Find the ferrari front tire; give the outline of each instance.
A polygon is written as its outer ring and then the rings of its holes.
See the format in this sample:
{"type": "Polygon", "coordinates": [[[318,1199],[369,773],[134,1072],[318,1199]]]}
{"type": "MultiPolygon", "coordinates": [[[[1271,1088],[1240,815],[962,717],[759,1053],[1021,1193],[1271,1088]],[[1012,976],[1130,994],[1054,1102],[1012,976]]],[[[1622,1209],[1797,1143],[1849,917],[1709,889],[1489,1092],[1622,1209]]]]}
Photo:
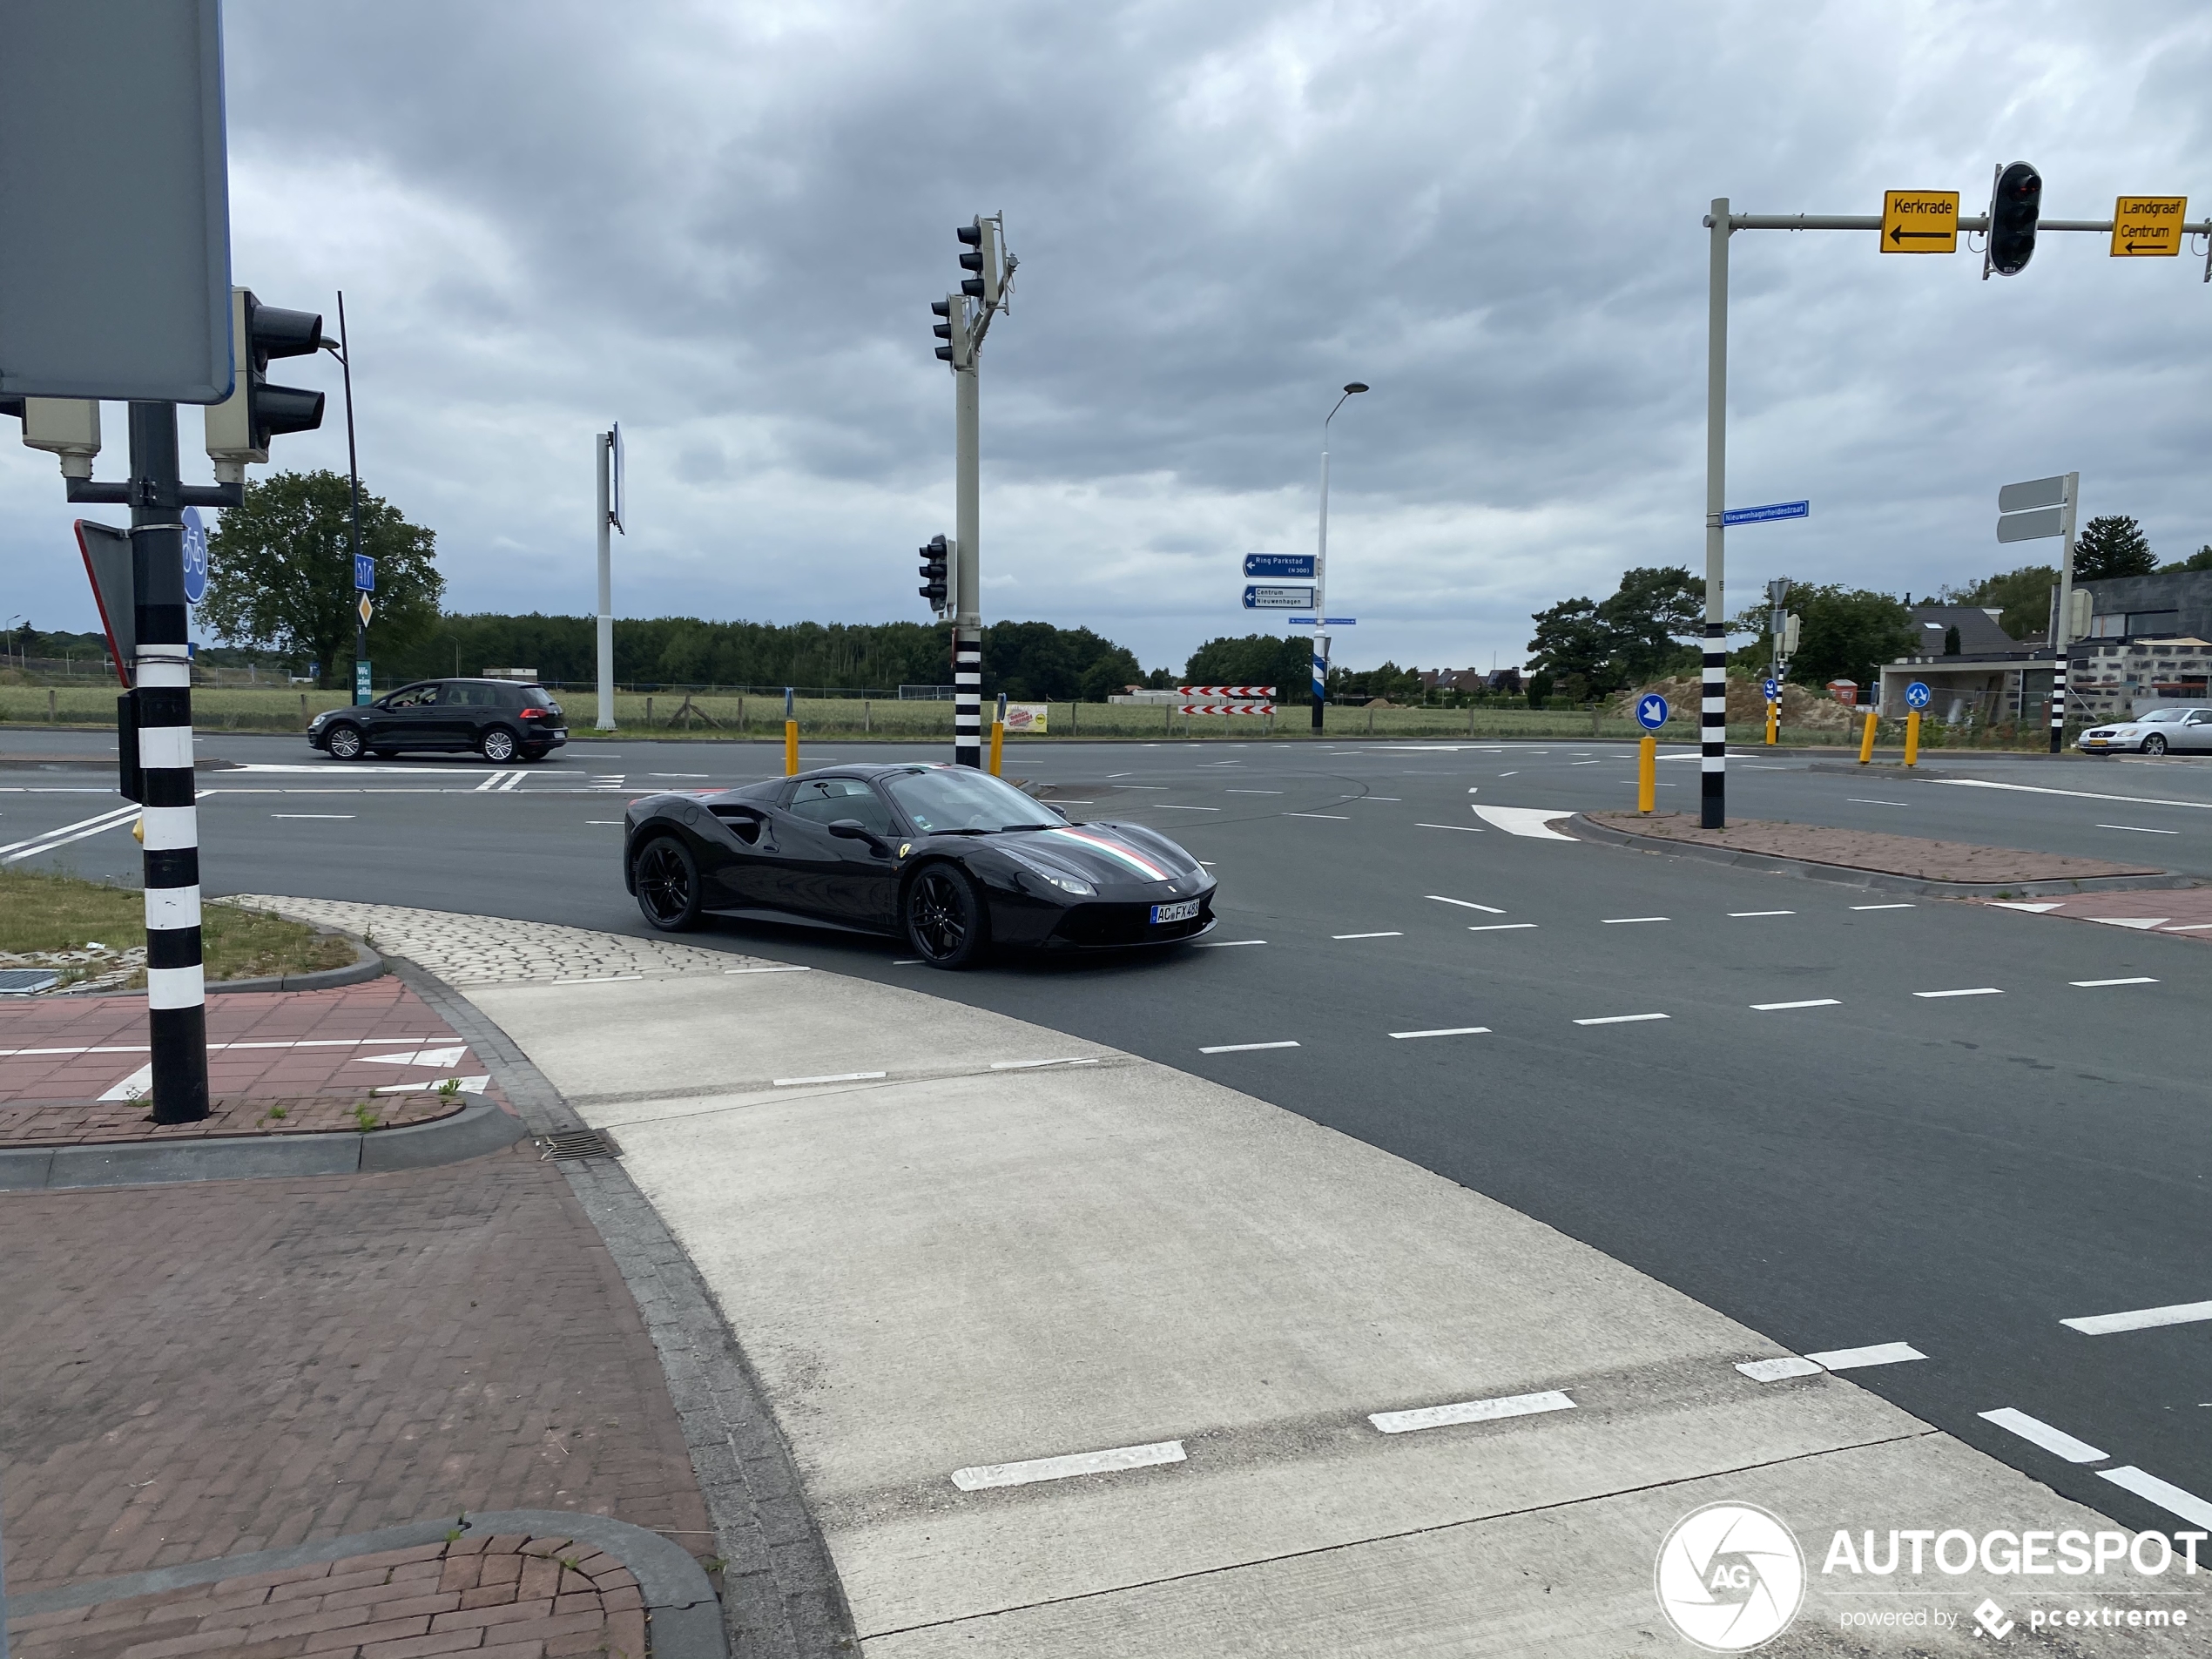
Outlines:
{"type": "Polygon", "coordinates": [[[957,866],[941,862],[926,866],[908,884],[903,905],[905,928],[910,945],[929,966],[956,970],[975,964],[988,948],[988,915],[974,880],[957,866]]]}
{"type": "Polygon", "coordinates": [[[635,888],[641,912],[650,925],[661,931],[683,931],[694,926],[700,911],[700,881],[697,862],[687,846],[673,836],[664,835],[653,839],[637,855],[635,869],[635,888]]]}

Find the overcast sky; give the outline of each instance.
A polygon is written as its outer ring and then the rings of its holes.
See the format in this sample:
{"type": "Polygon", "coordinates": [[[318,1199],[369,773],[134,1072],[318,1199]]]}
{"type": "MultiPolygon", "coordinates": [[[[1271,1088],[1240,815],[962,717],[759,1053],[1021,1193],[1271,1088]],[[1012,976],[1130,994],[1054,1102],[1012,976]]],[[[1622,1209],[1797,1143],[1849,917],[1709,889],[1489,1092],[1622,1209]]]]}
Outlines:
{"type": "MultiPolygon", "coordinates": [[[[952,388],[926,310],[956,279],[954,225],[1001,209],[1021,276],[982,354],[985,617],[1088,625],[1174,670],[1201,639],[1260,625],[1239,607],[1241,555],[1312,548],[1322,420],[1345,380],[1372,382],[1334,424],[1330,611],[1359,617],[1337,652],[1350,665],[1517,663],[1535,610],[1573,593],[1602,597],[1629,564],[1702,563],[1707,211],[1878,212],[1885,187],[1955,188],[1979,212],[1993,164],[2026,158],[2043,171],[2047,217],[2106,218],[2117,193],[2189,193],[2193,220],[2212,208],[2212,12],[2201,4],[1613,3],[923,5],[229,1],[226,21],[234,276],[274,305],[349,309],[364,482],[435,533],[452,610],[592,609],[592,434],[618,419],[630,448],[631,528],[616,546],[617,611],[772,621],[924,619],[913,549],[952,523],[952,388]]],[[[2212,541],[2212,295],[2200,246],[2177,260],[2114,261],[2100,236],[2048,233],[2023,275],[1981,281],[1979,256],[1883,257],[1871,234],[1739,233],[1733,247],[1730,502],[1810,497],[1812,518],[1730,534],[1730,610],[1776,573],[1920,594],[2045,553],[1993,543],[1994,493],[2003,482],[2079,469],[2085,513],[2133,513],[2163,559],[2212,541]]],[[[0,611],[50,628],[95,625],[51,457],[0,448],[0,611]]],[[[274,377],[332,392],[324,431],[278,442],[278,468],[345,467],[336,367],[287,362],[274,377]]],[[[111,408],[100,476],[122,475],[124,411],[111,408]]],[[[204,478],[197,411],[185,411],[183,447],[204,478]]]]}

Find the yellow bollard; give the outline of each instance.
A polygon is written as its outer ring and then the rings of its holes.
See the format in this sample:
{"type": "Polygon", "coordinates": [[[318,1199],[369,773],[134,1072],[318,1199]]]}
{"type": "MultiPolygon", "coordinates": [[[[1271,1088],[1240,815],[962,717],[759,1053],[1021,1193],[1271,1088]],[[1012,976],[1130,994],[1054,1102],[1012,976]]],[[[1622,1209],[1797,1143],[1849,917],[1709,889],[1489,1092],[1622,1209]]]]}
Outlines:
{"type": "Polygon", "coordinates": [[[1904,764],[1909,767],[1916,765],[1919,742],[1920,711],[1912,710],[1907,713],[1904,764]]]}
{"type": "Polygon", "coordinates": [[[1869,708],[1866,712],[1865,722],[1859,751],[1858,762],[1862,765],[1869,764],[1872,757],[1875,743],[1878,713],[1874,708],[1869,708]]]}
{"type": "Polygon", "coordinates": [[[1768,703],[1764,740],[1767,746],[1776,746],[1778,738],[1778,718],[1779,702],[1771,700],[1768,703]]]}
{"type": "Polygon", "coordinates": [[[786,776],[794,776],[799,772],[799,725],[796,721],[787,719],[785,725],[785,745],[786,776]]]}
{"type": "Polygon", "coordinates": [[[995,720],[992,723],[988,768],[990,775],[996,777],[1001,775],[1003,745],[1006,727],[1003,720],[995,720]]]}
{"type": "Polygon", "coordinates": [[[1639,743],[1638,772],[1638,811],[1643,814],[1654,812],[1656,801],[1656,735],[1646,735],[1639,743]]]}

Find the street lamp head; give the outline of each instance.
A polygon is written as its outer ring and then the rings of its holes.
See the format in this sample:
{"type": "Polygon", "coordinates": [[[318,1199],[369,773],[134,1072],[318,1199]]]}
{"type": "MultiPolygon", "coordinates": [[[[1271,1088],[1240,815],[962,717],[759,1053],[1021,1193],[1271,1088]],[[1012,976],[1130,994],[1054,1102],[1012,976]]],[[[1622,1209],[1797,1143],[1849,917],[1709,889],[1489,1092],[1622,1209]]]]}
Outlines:
{"type": "Polygon", "coordinates": [[[1348,395],[1366,393],[1371,389],[1366,383],[1354,381],[1344,385],[1344,393],[1348,395]]]}

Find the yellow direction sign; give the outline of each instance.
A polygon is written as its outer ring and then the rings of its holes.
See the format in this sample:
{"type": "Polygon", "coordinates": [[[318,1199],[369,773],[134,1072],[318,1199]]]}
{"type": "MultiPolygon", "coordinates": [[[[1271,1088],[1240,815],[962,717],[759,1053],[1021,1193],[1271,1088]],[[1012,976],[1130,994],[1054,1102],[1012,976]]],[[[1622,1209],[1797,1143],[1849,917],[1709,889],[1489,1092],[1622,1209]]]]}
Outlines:
{"type": "Polygon", "coordinates": [[[2121,197],[2116,200],[2110,251],[2112,257],[2171,257],[2179,255],[2188,198],[2177,197],[2121,197]]]}
{"type": "Polygon", "coordinates": [[[1951,253],[1957,250],[1959,193],[1954,191],[1885,191],[1880,243],[1884,253],[1951,253]]]}
{"type": "Polygon", "coordinates": [[[357,609],[361,625],[365,627],[369,624],[373,612],[373,606],[368,596],[364,592],[359,598],[357,609]]]}

